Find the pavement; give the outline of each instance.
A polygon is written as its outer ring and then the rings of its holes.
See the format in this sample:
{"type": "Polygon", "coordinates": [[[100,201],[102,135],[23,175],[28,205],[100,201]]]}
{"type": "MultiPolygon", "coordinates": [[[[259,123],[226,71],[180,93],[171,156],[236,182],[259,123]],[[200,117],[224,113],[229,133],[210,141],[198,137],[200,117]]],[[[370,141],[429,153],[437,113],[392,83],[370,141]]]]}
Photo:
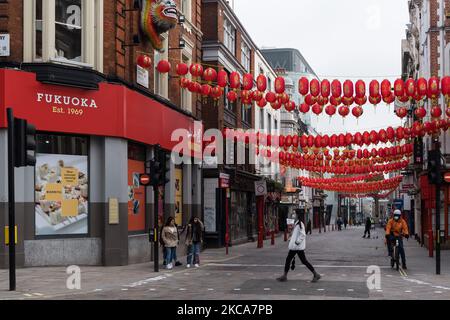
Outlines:
{"type": "Polygon", "coordinates": [[[296,270],[290,271],[287,282],[279,283],[275,279],[282,274],[287,251],[287,243],[278,237],[274,246],[270,245],[270,240],[265,241],[263,249],[256,249],[256,243],[252,243],[231,247],[229,255],[225,255],[225,249],[208,249],[201,253],[201,267],[187,269],[185,265],[169,271],[161,268],[161,272],[153,273],[153,263],[116,267],[81,267],[80,289],[67,289],[67,280],[69,276],[65,267],[28,268],[17,270],[17,292],[8,292],[8,270],[0,270],[0,300],[41,300],[45,299],[62,300],[240,300],[332,300],[340,299],[387,300],[450,300],[450,251],[442,251],[442,275],[435,275],[435,260],[428,257],[428,251],[413,240],[405,241],[408,269],[398,271],[391,269],[384,244],[384,233],[380,228],[372,233],[372,239],[362,239],[363,227],[351,227],[346,230],[320,233],[316,230],[307,239],[306,257],[323,277],[318,283],[311,283],[312,275],[296,258],[296,270]],[[379,280],[373,274],[374,270],[380,274],[379,280]]]}

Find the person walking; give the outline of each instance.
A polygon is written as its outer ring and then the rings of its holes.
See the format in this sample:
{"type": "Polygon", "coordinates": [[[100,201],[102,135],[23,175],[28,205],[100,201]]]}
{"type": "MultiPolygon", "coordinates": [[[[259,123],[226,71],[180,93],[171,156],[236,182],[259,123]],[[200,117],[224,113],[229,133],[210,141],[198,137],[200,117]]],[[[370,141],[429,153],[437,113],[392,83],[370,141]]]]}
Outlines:
{"type": "Polygon", "coordinates": [[[365,225],[365,230],[363,238],[366,238],[367,233],[368,235],[368,239],[372,238],[371,237],[370,233],[372,225],[372,222],[370,217],[367,217],[365,225]]]}
{"type": "Polygon", "coordinates": [[[348,222],[347,217],[344,217],[344,221],[343,221],[345,229],[347,229],[348,222]]]}
{"type": "Polygon", "coordinates": [[[166,264],[166,269],[171,270],[174,266],[172,262],[175,260],[176,250],[179,240],[178,235],[178,231],[176,227],[175,220],[173,217],[169,217],[162,231],[161,236],[164,244],[165,252],[165,257],[167,265],[166,264]]]}
{"type": "Polygon", "coordinates": [[[186,241],[185,242],[188,248],[187,264],[187,268],[191,268],[193,262],[197,269],[200,265],[200,256],[201,245],[203,242],[203,235],[204,225],[200,219],[196,217],[192,217],[187,227],[186,241]]]}
{"type": "Polygon", "coordinates": [[[338,231],[342,231],[342,221],[341,217],[338,217],[337,222],[338,227],[338,231]]]}
{"type": "Polygon", "coordinates": [[[294,227],[289,244],[289,252],[286,261],[285,265],[284,274],[276,280],[282,282],[287,282],[287,275],[290,269],[295,270],[295,257],[297,254],[302,263],[312,272],[314,276],[312,280],[314,283],[320,280],[321,276],[316,272],[314,268],[307,260],[305,255],[306,243],[306,238],[305,227],[303,223],[295,216],[296,221],[294,227]]]}

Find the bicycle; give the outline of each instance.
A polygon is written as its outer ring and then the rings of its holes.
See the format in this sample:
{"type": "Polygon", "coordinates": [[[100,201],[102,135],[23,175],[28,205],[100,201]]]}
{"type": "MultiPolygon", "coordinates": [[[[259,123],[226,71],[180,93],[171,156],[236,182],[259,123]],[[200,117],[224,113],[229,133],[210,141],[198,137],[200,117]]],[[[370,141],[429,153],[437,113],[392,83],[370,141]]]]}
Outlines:
{"type": "Polygon", "coordinates": [[[399,242],[399,238],[401,237],[394,237],[393,241],[392,239],[391,242],[391,246],[394,241],[395,244],[392,249],[391,262],[391,268],[393,268],[395,267],[397,271],[399,271],[400,263],[399,242]]]}

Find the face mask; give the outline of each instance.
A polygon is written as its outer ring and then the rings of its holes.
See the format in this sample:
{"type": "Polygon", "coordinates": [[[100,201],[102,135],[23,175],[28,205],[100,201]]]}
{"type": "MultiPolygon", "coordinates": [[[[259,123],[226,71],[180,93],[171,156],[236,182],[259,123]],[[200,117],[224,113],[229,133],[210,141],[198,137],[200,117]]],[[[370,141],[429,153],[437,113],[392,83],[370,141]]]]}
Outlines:
{"type": "Polygon", "coordinates": [[[401,218],[397,216],[395,217],[394,218],[395,221],[399,221],[400,219],[401,218]]]}

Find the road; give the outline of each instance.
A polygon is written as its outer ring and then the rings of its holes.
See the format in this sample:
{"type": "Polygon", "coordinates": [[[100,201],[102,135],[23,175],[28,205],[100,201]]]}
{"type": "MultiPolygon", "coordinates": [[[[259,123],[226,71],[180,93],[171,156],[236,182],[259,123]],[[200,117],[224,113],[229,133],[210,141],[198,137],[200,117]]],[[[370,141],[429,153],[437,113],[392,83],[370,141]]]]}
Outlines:
{"type": "Polygon", "coordinates": [[[183,266],[170,271],[164,270],[157,274],[153,272],[153,265],[149,263],[122,267],[81,267],[81,290],[69,290],[66,286],[67,273],[65,268],[34,268],[18,270],[18,291],[14,293],[8,292],[8,277],[7,270],[0,270],[0,299],[79,299],[96,300],[100,299],[175,300],[235,300],[246,299],[265,300],[368,299],[372,300],[389,299],[450,299],[450,252],[442,252],[442,276],[435,275],[435,260],[428,257],[426,248],[422,248],[413,240],[405,241],[408,266],[408,270],[398,272],[390,268],[384,241],[384,237],[381,229],[372,233],[372,239],[362,239],[363,229],[354,227],[338,232],[315,233],[307,238],[307,258],[322,276],[322,280],[317,283],[311,283],[312,275],[297,259],[296,270],[290,272],[288,282],[280,283],[275,280],[282,272],[287,251],[287,243],[278,237],[274,246],[270,246],[270,241],[266,241],[263,249],[256,249],[256,242],[230,248],[230,253],[227,257],[224,249],[209,249],[201,254],[201,268],[187,269],[183,266]],[[368,273],[368,266],[378,266],[380,271],[380,287],[367,287],[368,279],[372,280],[372,273],[368,273]]]}

